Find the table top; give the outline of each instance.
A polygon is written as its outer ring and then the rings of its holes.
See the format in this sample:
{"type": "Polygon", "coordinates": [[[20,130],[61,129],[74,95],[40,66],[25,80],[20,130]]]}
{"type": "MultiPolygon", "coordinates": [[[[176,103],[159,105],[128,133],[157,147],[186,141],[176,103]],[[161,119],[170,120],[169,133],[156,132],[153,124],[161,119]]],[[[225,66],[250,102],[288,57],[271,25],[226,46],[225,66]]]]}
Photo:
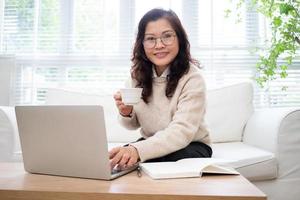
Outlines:
{"type": "Polygon", "coordinates": [[[97,180],[55,176],[32,174],[25,172],[23,167],[23,163],[0,163],[0,199],[45,199],[49,200],[56,199],[62,199],[66,200],[71,199],[95,199],[99,198],[104,199],[154,199],[180,199],[184,200],[193,199],[204,199],[211,200],[215,199],[222,200],[228,199],[243,200],[265,200],[266,196],[243,176],[239,175],[209,175],[197,178],[168,179],[162,180],[154,180],[142,172],[142,177],[138,177],[135,171],[111,181],[97,180]]]}

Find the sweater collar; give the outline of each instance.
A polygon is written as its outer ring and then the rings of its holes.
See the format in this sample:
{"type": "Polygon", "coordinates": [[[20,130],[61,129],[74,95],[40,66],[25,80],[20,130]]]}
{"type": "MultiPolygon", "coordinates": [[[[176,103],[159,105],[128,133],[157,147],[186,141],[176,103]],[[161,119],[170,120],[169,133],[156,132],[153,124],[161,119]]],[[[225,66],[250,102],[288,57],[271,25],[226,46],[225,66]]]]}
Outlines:
{"type": "Polygon", "coordinates": [[[168,66],[161,75],[162,76],[158,76],[155,69],[155,66],[152,67],[153,76],[152,74],[153,78],[167,78],[168,74],[169,76],[170,70],[168,66]]]}

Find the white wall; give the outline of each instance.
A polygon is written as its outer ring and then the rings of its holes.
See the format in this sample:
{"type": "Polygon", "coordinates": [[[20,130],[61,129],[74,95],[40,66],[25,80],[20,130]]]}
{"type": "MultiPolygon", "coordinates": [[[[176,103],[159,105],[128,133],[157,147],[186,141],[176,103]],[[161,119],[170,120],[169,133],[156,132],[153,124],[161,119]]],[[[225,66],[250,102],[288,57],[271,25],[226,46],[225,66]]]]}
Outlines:
{"type": "Polygon", "coordinates": [[[13,87],[12,83],[13,83],[12,78],[15,65],[15,61],[13,56],[6,56],[0,55],[0,106],[6,106],[10,105],[11,96],[13,87]]]}

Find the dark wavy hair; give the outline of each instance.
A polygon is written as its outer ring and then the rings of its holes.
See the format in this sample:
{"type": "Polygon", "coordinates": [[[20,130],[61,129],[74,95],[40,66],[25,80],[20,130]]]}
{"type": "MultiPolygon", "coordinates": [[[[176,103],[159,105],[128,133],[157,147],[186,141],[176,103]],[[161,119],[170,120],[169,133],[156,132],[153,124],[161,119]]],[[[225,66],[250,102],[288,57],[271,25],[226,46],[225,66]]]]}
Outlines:
{"type": "Polygon", "coordinates": [[[153,63],[149,60],[147,58],[144,50],[143,43],[145,32],[146,27],[149,22],[155,21],[162,18],[167,20],[175,31],[179,44],[179,51],[177,55],[174,60],[169,64],[170,72],[167,78],[167,85],[166,89],[165,94],[168,98],[172,97],[180,79],[185,73],[187,73],[190,67],[190,63],[192,63],[199,67],[199,62],[191,58],[190,51],[190,44],[186,33],[176,13],[171,10],[166,10],[157,8],[149,11],[143,16],[139,23],[137,37],[134,45],[133,54],[131,59],[132,63],[131,74],[132,78],[137,81],[136,87],[140,87],[143,88],[142,97],[145,103],[148,103],[148,99],[152,93],[152,76],[153,74],[152,69],[153,63]]]}

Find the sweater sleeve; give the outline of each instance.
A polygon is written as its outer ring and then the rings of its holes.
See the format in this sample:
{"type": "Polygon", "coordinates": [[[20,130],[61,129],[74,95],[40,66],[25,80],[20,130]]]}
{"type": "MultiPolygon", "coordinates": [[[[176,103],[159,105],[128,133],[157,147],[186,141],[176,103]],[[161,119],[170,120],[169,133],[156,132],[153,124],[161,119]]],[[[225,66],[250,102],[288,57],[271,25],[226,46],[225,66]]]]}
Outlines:
{"type": "MultiPolygon", "coordinates": [[[[169,154],[185,147],[191,142],[192,142],[195,137],[196,132],[203,126],[204,120],[206,92],[205,91],[205,84],[203,79],[200,73],[194,73],[184,82],[178,100],[177,105],[177,109],[173,116],[171,121],[167,127],[163,130],[156,132],[153,136],[148,138],[145,140],[134,143],[132,145],[137,148],[140,158],[142,162],[146,160],[163,156],[169,154]]],[[[206,133],[203,133],[204,138],[206,133]]]]}
{"type": "Polygon", "coordinates": [[[135,130],[139,128],[140,126],[140,125],[137,118],[136,114],[133,109],[131,114],[130,117],[125,117],[120,114],[119,114],[118,118],[121,125],[127,129],[130,130],[135,130]]]}

